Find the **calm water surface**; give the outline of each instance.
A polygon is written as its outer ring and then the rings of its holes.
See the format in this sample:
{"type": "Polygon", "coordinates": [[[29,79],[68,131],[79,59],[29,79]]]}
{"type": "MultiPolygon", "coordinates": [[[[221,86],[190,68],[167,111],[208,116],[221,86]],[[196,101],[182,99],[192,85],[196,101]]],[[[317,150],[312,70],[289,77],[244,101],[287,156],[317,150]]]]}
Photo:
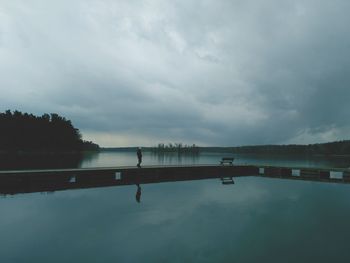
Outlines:
{"type": "MultiPolygon", "coordinates": [[[[350,185],[335,184],[252,177],[235,178],[235,185],[222,185],[219,179],[142,185],[141,203],[135,201],[137,186],[125,186],[65,191],[48,194],[22,194],[0,198],[1,215],[0,220],[0,262],[350,262],[349,242],[350,238],[350,185]]],[[[101,153],[87,158],[79,165],[83,167],[125,165],[136,165],[136,153],[101,153]]],[[[157,156],[144,153],[144,164],[167,164],[218,163],[223,154],[207,154],[195,157],[157,156]]],[[[346,164],[347,160],[275,158],[275,164],[338,167],[346,164]]],[[[238,158],[237,162],[246,163],[273,163],[274,158],[266,157],[247,156],[238,158]]]]}
{"type": "MultiPolygon", "coordinates": [[[[289,156],[279,155],[238,154],[216,153],[202,153],[198,155],[179,155],[175,153],[171,154],[156,154],[148,152],[143,152],[143,165],[165,165],[169,164],[174,165],[205,164],[219,164],[222,157],[235,157],[234,163],[239,164],[255,164],[283,166],[310,167],[328,167],[339,168],[350,167],[350,157],[314,156],[299,156],[293,155],[289,156]]],[[[78,165],[81,167],[104,167],[115,166],[136,165],[137,161],[136,152],[100,152],[102,153],[86,155],[82,162],[78,165]]]]}

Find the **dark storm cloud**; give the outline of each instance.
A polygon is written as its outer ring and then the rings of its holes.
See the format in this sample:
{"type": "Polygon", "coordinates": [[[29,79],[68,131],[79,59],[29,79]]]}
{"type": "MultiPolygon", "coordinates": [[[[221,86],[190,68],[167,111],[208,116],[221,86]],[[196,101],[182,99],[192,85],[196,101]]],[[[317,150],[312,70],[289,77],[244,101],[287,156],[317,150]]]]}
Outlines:
{"type": "Polygon", "coordinates": [[[350,42],[348,10],[350,3],[344,0],[321,2],[315,0],[301,1],[179,1],[62,1],[53,4],[43,0],[19,1],[0,1],[0,87],[2,95],[0,99],[2,111],[9,108],[41,114],[45,112],[57,112],[71,119],[87,139],[95,140],[102,145],[155,144],[159,142],[180,141],[205,145],[230,145],[303,142],[308,143],[349,138],[350,126],[347,102],[350,97],[350,66],[349,55],[350,42]]]}

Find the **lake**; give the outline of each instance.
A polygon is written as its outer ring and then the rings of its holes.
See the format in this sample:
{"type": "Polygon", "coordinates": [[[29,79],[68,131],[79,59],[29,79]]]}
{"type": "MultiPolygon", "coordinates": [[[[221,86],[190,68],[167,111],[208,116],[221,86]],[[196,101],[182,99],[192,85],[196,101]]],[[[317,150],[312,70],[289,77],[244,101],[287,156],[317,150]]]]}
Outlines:
{"type": "MultiPolygon", "coordinates": [[[[158,154],[150,152],[143,152],[143,165],[180,165],[203,164],[219,164],[222,157],[235,157],[234,163],[239,164],[252,164],[284,166],[308,167],[339,168],[345,168],[350,167],[350,156],[317,156],[275,155],[247,154],[238,154],[207,152],[201,153],[196,155],[186,154],[179,155],[176,153],[158,154]]],[[[137,165],[137,160],[136,153],[128,151],[124,152],[114,151],[116,152],[102,152],[95,154],[87,154],[77,166],[85,168],[90,167],[129,166],[137,165]]]]}
{"type": "MultiPolygon", "coordinates": [[[[240,177],[235,179],[235,185],[222,185],[219,179],[151,184],[141,185],[140,203],[136,201],[137,186],[124,186],[61,191],[50,193],[19,194],[0,198],[1,215],[0,220],[0,257],[2,262],[350,262],[350,254],[348,244],[350,237],[350,185],[254,177],[240,177]]],[[[349,167],[349,160],[344,157],[309,157],[242,155],[235,155],[235,162],[242,164],[262,164],[319,167],[349,167]]],[[[217,164],[225,154],[219,153],[205,153],[193,156],[172,154],[162,155],[144,153],[143,164],[217,164]]],[[[76,167],[101,167],[125,165],[136,165],[136,154],[132,152],[103,152],[98,154],[87,155],[78,163],[76,167]]]]}

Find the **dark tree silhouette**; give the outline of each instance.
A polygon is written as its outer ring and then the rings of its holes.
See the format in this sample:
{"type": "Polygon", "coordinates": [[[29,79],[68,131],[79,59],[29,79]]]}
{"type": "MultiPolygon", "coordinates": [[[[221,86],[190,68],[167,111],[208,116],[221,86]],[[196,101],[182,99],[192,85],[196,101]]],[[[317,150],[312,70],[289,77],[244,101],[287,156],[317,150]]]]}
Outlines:
{"type": "Polygon", "coordinates": [[[149,149],[153,152],[160,153],[164,153],[175,152],[181,154],[183,153],[198,154],[200,148],[194,144],[192,145],[186,145],[188,144],[183,145],[182,143],[173,143],[175,144],[170,143],[166,145],[163,143],[159,143],[157,147],[152,147],[149,149]]]}
{"type": "Polygon", "coordinates": [[[56,152],[69,151],[98,150],[99,146],[91,142],[83,141],[80,132],[72,125],[71,121],[54,113],[50,114],[45,114],[41,116],[34,116],[33,114],[23,113],[19,111],[12,112],[8,110],[4,113],[0,113],[0,150],[5,152],[28,151],[52,151],[56,152]]]}

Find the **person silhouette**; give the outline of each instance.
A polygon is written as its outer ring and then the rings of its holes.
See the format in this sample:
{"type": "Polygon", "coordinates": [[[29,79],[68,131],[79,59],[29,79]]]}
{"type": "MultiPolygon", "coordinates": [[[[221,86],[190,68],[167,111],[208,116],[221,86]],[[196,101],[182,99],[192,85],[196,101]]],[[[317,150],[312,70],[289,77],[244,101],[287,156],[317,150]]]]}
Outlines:
{"type": "Polygon", "coordinates": [[[141,197],[141,188],[139,184],[137,184],[136,200],[139,204],[140,203],[141,197]]]}
{"type": "Polygon", "coordinates": [[[137,152],[138,163],[137,166],[138,167],[140,168],[141,167],[142,157],[141,147],[138,147],[137,152]]]}

